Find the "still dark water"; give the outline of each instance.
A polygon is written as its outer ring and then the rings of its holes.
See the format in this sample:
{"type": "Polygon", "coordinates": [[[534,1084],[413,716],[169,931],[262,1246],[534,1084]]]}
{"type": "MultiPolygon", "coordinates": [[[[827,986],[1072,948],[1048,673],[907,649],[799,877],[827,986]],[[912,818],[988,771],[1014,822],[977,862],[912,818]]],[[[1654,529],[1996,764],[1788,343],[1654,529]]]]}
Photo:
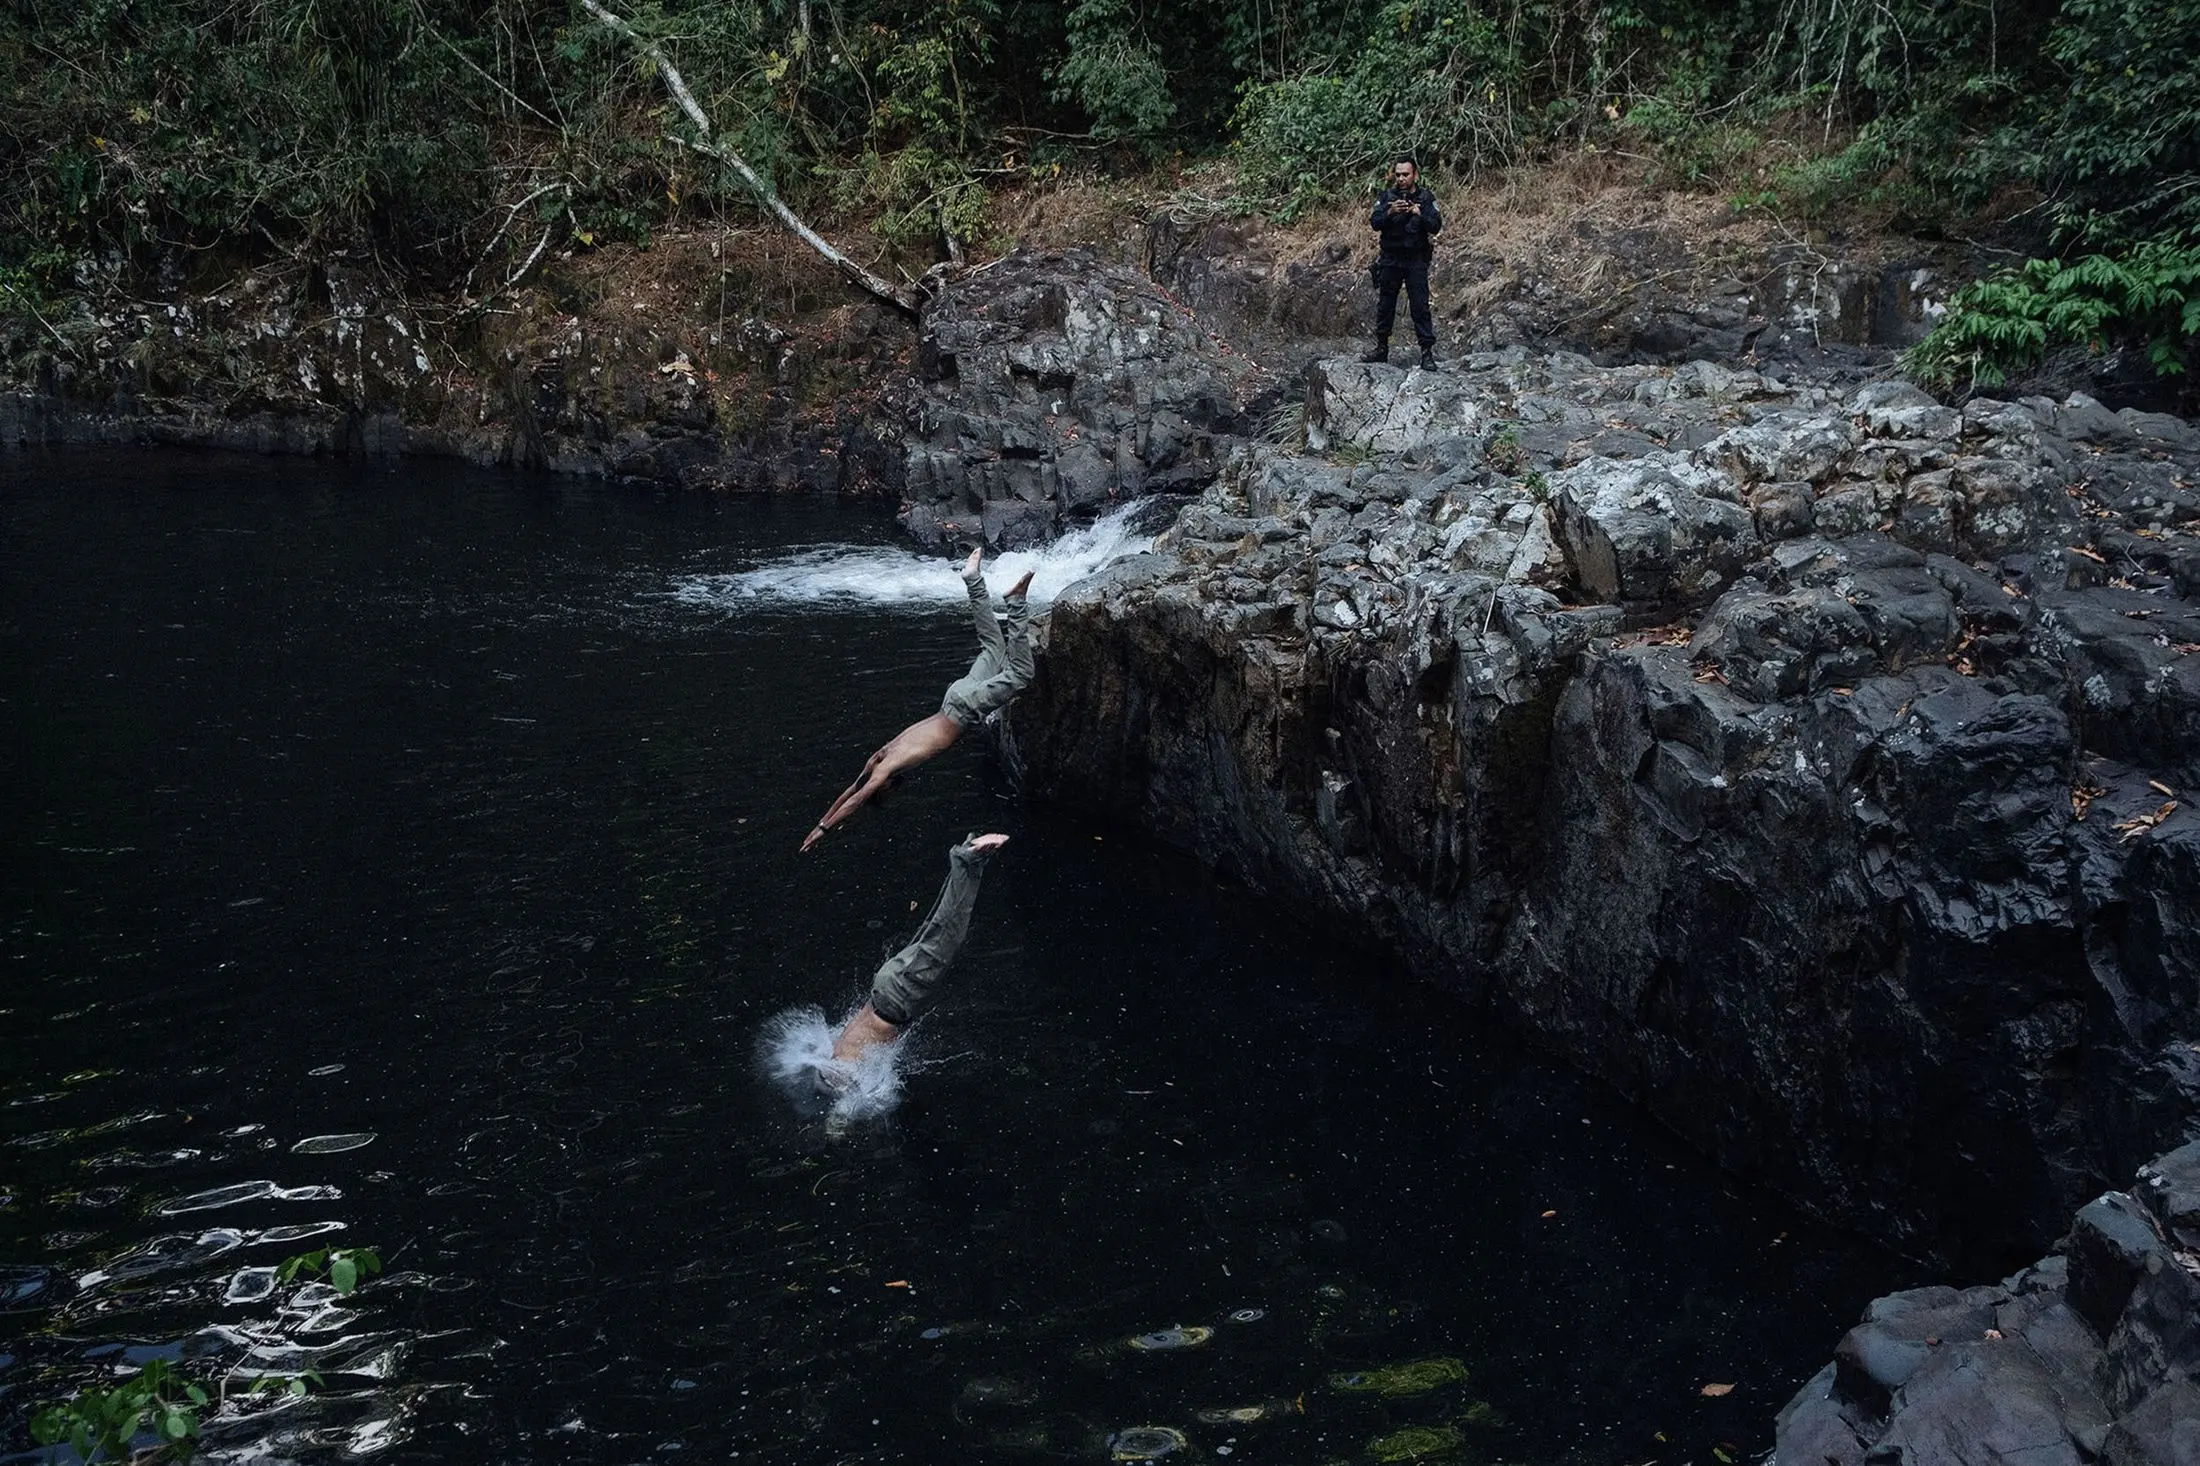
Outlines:
{"type": "Polygon", "coordinates": [[[207,1381],[316,1369],[325,1385],[305,1402],[233,1406],[208,1441],[236,1459],[793,1463],[1108,1460],[1174,1447],[1174,1461],[1362,1462],[1433,1447],[1460,1461],[1715,1462],[1769,1445],[1771,1416],[1901,1266],[1723,1181],[1623,1108],[1369,958],[1322,950],[1270,911],[1130,834],[1016,800],[974,749],[958,747],[809,858],[793,847],[872,745],[935,704],[972,645],[944,562],[931,606],[715,605],[675,591],[818,544],[894,545],[883,516],[829,504],[673,496],[463,472],[146,454],[0,458],[0,1455],[26,1447],[29,1409],[118,1362],[168,1356],[207,1381]],[[843,1011],[932,896],[955,836],[1006,829],[950,999],[918,1030],[901,1108],[836,1136],[759,1077],[759,1032],[791,1005],[843,1011]],[[375,1247],[389,1271],[340,1305],[264,1270],[325,1245],[375,1247]],[[1435,1359],[1411,1381],[1370,1372],[1435,1359]]]}

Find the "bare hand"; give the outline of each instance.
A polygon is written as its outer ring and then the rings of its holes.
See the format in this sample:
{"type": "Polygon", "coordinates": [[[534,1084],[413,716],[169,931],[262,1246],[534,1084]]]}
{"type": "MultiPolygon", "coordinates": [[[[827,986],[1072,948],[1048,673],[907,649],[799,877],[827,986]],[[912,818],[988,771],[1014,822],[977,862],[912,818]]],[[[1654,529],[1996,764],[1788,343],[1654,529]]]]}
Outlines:
{"type": "Polygon", "coordinates": [[[821,825],[813,827],[802,842],[798,853],[808,853],[826,834],[826,828],[821,825]]]}

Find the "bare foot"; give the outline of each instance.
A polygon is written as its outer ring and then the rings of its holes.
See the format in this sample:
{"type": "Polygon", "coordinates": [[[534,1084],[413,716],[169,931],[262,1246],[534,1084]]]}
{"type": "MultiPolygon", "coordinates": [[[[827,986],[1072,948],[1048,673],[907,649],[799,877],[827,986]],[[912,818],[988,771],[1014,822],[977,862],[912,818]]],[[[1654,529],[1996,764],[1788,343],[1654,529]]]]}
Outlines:
{"type": "Polygon", "coordinates": [[[995,850],[1008,843],[1010,837],[1004,833],[993,832],[973,837],[968,842],[975,851],[985,852],[995,850]]]}
{"type": "Polygon", "coordinates": [[[901,1028],[881,1018],[867,1002],[849,1022],[835,1040],[831,1056],[834,1060],[853,1063],[871,1047],[894,1042],[901,1035],[901,1028]]]}
{"type": "Polygon", "coordinates": [[[982,543],[972,550],[961,571],[962,576],[967,580],[980,575],[984,548],[982,543]]]}
{"type": "Polygon", "coordinates": [[[1006,594],[1007,599],[1021,599],[1025,597],[1035,572],[1027,571],[1006,594]]]}

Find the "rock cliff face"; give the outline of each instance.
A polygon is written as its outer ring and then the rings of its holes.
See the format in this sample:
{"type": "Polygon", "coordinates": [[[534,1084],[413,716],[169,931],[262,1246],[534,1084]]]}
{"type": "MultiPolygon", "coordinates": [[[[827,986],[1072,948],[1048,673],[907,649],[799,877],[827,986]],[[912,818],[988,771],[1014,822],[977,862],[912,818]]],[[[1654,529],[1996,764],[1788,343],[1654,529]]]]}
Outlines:
{"type": "Polygon", "coordinates": [[[137,300],[117,282],[84,298],[51,331],[0,318],[0,445],[173,444],[246,451],[391,457],[417,454],[575,474],[718,488],[875,492],[898,483],[902,453],[894,403],[907,392],[908,324],[874,302],[810,307],[795,330],[774,324],[752,307],[794,296],[804,268],[758,273],[722,258],[715,236],[668,237],[647,254],[623,249],[548,271],[506,301],[410,297],[369,269],[327,261],[308,269],[287,264],[157,303],[137,300]]]}
{"type": "Polygon", "coordinates": [[[2083,1208],[2056,1253],[1994,1286],[1920,1288],[1876,1300],[1840,1343],[1834,1361],[1804,1387],[1781,1414],[1772,1466],[1861,1466],[1868,1461],[1993,1466],[2018,1460],[2038,1466],[2184,1466],[2200,1459],[2200,1146],[2190,1144],[2141,1169],[2130,1191],[2106,1193],[2083,1208]]]}
{"type": "Polygon", "coordinates": [[[1296,908],[1398,951],[1435,982],[1506,1011],[1533,1035],[1632,1094],[1725,1164],[1913,1252],[2016,1260],[2035,1254],[2081,1198],[2189,1133],[2200,1086],[2200,820],[2183,807],[2200,758],[2200,436],[2175,419],[2107,411],[2083,397],[1945,407],[1908,385],[1789,382],[1708,364],[1618,367],[1512,349],[1432,373],[1323,361],[1310,372],[1301,446],[1241,448],[1151,554],[1106,570],[1056,603],[1037,685],[1015,708],[1013,734],[1033,790],[1144,826],[1296,908]]]}
{"type": "Polygon", "coordinates": [[[908,404],[901,488],[904,526],[927,544],[961,533],[1011,549],[1053,537],[1068,515],[1090,514],[1112,502],[1145,494],[1199,490],[1212,482],[1229,442],[1250,430],[1249,404],[1268,385],[1267,374],[1204,329],[1186,309],[1141,275],[1082,254],[1021,254],[944,286],[925,314],[916,362],[923,385],[908,404]]]}

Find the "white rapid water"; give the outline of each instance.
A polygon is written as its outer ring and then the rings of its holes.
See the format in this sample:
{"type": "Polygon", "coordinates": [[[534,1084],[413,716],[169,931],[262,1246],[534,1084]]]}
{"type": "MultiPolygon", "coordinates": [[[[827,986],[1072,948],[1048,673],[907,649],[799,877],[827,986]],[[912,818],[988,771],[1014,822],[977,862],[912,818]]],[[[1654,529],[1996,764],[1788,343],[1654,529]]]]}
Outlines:
{"type": "MultiPolygon", "coordinates": [[[[671,596],[681,603],[733,612],[759,608],[838,604],[854,608],[930,610],[961,601],[962,591],[953,560],[901,547],[819,546],[792,553],[744,572],[687,576],[674,583],[671,596]]],[[[987,559],[987,582],[997,596],[1029,570],[1034,575],[1029,597],[1035,605],[1047,603],[1073,582],[1111,562],[1150,549],[1153,537],[1135,530],[1135,502],[1036,550],[1007,552],[987,559]]]]}
{"type": "Polygon", "coordinates": [[[758,1060],[766,1075],[800,1105],[823,1104],[828,1133],[839,1133],[852,1123],[884,1115],[897,1105],[911,1037],[871,1048],[853,1063],[831,1058],[833,1042],[842,1024],[830,1024],[821,1008],[812,1005],[786,1009],[766,1022],[758,1037],[758,1060]]]}

